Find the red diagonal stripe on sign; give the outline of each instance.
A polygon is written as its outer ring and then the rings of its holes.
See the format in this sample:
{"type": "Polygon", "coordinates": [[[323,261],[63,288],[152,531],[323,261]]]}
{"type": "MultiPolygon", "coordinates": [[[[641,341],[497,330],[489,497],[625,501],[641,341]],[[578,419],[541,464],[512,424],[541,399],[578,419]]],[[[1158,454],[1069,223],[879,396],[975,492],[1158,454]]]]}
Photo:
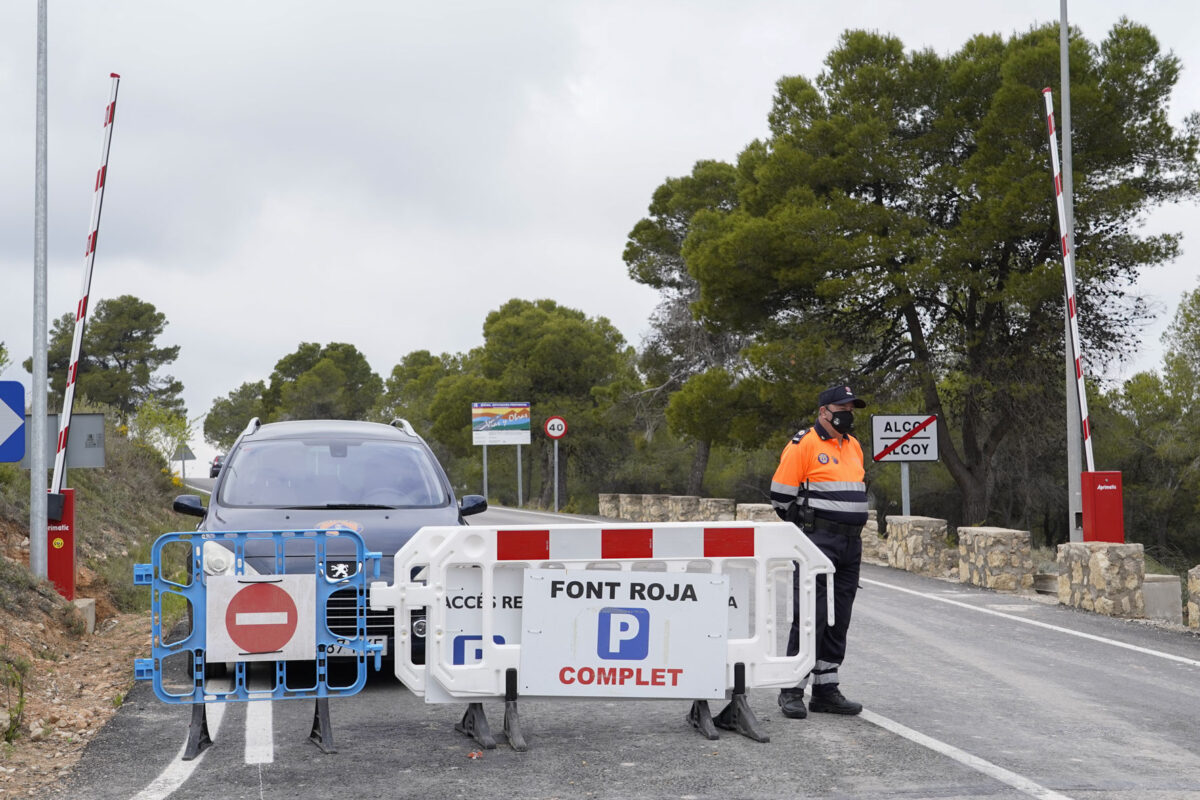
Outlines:
{"type": "Polygon", "coordinates": [[[936,420],[936,414],[931,416],[902,436],[882,451],[873,457],[873,461],[878,461],[887,456],[902,444],[924,429],[930,424],[936,420]]]}
{"type": "Polygon", "coordinates": [[[497,561],[547,560],[549,556],[549,530],[505,530],[497,532],[497,561]]]}

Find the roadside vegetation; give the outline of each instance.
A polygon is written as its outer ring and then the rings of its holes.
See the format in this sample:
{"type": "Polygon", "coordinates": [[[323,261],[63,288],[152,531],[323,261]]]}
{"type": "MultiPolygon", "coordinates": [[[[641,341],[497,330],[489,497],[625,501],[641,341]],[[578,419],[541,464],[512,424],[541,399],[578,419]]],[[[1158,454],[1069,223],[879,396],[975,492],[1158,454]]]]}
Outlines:
{"type": "MultiPolygon", "coordinates": [[[[99,618],[118,612],[149,610],[149,588],[132,586],[132,564],[149,560],[150,543],[160,534],[181,529],[181,519],[171,511],[171,501],[181,490],[168,473],[166,458],[142,442],[132,439],[117,422],[117,416],[111,409],[106,414],[105,439],[106,466],[101,469],[68,469],[67,485],[76,492],[76,559],[82,596],[96,597],[99,618]]],[[[29,473],[12,464],[0,464],[0,521],[5,559],[0,560],[0,609],[20,614],[34,602],[41,612],[51,612],[63,605],[51,584],[32,578],[28,571],[29,473]]],[[[83,405],[79,412],[96,412],[98,407],[83,405]]]]}
{"type": "MultiPolygon", "coordinates": [[[[563,415],[570,427],[558,448],[559,509],[594,513],[601,492],[701,494],[762,503],[783,442],[813,419],[816,393],[834,383],[849,383],[870,402],[855,431],[869,448],[871,413],[937,413],[941,461],[911,465],[912,508],[958,525],[987,524],[1031,530],[1036,546],[1051,548],[1068,539],[1064,415],[1063,273],[1042,90],[1049,85],[1060,99],[1058,25],[1009,34],[979,34],[953,52],[912,51],[888,33],[847,30],[817,75],[780,77],[763,138],[697,162],[689,174],[668,177],[650,194],[646,216],[632,221],[622,255],[630,279],[655,289],[661,298],[641,342],[627,342],[608,319],[546,299],[509,298],[481,320],[481,345],[464,353],[396,352],[390,372],[377,373],[354,343],[305,341],[281,356],[270,374],[231,388],[206,411],[204,439],[224,451],[253,416],[266,421],[309,418],[408,419],[441,458],[460,493],[481,491],[483,468],[469,426],[471,402],[526,401],[532,403],[532,444],[519,449],[522,495],[517,497],[517,447],[489,447],[488,492],[493,503],[554,506],[554,446],[539,431],[546,416],[563,415]]],[[[1173,126],[1168,110],[1183,64],[1144,27],[1123,19],[1098,41],[1072,35],[1077,295],[1097,469],[1123,473],[1126,536],[1175,573],[1200,561],[1200,444],[1200,293],[1187,291],[1166,337],[1162,367],[1119,382],[1097,380],[1134,356],[1153,311],[1130,290],[1137,280],[1181,255],[1179,233],[1146,233],[1140,222],[1152,208],[1200,198],[1200,113],[1173,126]]],[[[178,382],[165,373],[179,349],[157,344],[168,322],[148,301],[128,295],[100,302],[85,334],[78,392],[113,409],[114,422],[167,459],[191,429],[178,382]]],[[[883,518],[900,512],[900,469],[891,463],[869,469],[871,500],[883,518]]],[[[54,325],[51,346],[51,403],[61,396],[72,327],[66,316],[54,325]]],[[[154,512],[130,503],[131,524],[154,528],[154,512]]],[[[95,490],[82,470],[76,479],[82,491],[95,490]]]]}
{"type": "MultiPolygon", "coordinates": [[[[483,462],[468,429],[471,402],[517,400],[532,402],[534,441],[521,449],[524,504],[552,505],[552,444],[537,433],[546,416],[564,415],[570,431],[560,442],[560,508],[594,513],[599,492],[686,493],[761,501],[783,442],[812,418],[818,390],[845,381],[872,402],[856,432],[869,445],[871,413],[937,413],[942,460],[911,465],[914,512],[962,523],[1031,529],[1036,545],[1049,548],[1068,539],[1064,416],[1062,266],[1042,93],[1047,85],[1061,98],[1057,25],[1009,35],[978,35],[950,54],[907,50],[893,35],[847,31],[818,76],[783,76],[767,118],[769,137],[749,143],[733,160],[700,160],[689,175],[668,178],[653,192],[646,217],[632,225],[623,254],[629,277],[661,293],[643,342],[626,343],[607,320],[547,300],[509,299],[482,321],[483,344],[467,353],[400,352],[390,375],[377,376],[353,344],[303,342],[260,381],[245,382],[214,403],[203,425],[207,441],[226,449],[252,415],[270,421],[313,416],[410,420],[441,457],[461,491],[479,491],[483,462]]],[[[1173,128],[1166,114],[1182,64],[1144,27],[1123,19],[1100,42],[1072,36],[1077,285],[1097,468],[1123,474],[1127,538],[1176,573],[1200,561],[1200,520],[1192,511],[1200,486],[1200,294],[1188,292],[1166,337],[1163,367],[1118,383],[1095,380],[1134,355],[1151,310],[1128,290],[1141,274],[1179,257],[1178,234],[1146,234],[1138,220],[1152,207],[1200,197],[1200,114],[1173,128]]],[[[516,448],[489,448],[488,487],[492,501],[516,504],[516,448]]],[[[869,471],[871,498],[882,516],[900,513],[899,466],[879,465],[869,471]]]]}

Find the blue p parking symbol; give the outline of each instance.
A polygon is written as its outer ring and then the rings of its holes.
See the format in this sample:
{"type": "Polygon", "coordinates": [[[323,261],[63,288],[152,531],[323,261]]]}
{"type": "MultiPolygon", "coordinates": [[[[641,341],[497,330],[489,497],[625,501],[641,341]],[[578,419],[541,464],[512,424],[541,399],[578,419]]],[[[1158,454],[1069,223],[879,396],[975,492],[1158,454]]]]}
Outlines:
{"type": "Polygon", "coordinates": [[[649,610],[642,608],[605,607],[600,610],[598,623],[597,654],[601,659],[614,660],[642,660],[647,657],[649,648],[649,610]]]}

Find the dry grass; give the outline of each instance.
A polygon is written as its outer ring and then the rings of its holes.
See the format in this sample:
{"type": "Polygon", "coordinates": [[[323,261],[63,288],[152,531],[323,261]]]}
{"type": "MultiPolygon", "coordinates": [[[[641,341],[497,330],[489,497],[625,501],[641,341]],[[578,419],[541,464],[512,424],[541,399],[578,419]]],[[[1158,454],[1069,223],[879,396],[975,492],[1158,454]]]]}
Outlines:
{"type": "Polygon", "coordinates": [[[191,527],[170,510],[171,500],[179,492],[163,469],[162,458],[118,434],[110,423],[106,430],[106,468],[70,470],[66,481],[76,491],[76,597],[96,600],[97,634],[85,635],[83,616],[48,583],[29,572],[29,473],[8,464],[0,465],[0,729],[10,741],[0,740],[0,797],[42,796],[69,772],[89,740],[116,711],[133,680],[132,658],[150,654],[149,588],[132,586],[132,564],[149,561],[150,545],[162,533],[191,527]]]}

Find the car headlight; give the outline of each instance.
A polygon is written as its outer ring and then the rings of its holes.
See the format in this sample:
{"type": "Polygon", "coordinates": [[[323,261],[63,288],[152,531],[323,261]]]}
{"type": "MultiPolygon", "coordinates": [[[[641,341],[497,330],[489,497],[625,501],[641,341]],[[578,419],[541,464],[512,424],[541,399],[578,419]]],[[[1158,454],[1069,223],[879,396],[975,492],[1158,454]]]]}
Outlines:
{"type": "MultiPolygon", "coordinates": [[[[233,552],[213,541],[208,541],[203,544],[202,555],[203,569],[206,574],[212,576],[234,574],[235,566],[235,557],[233,552]]],[[[243,574],[252,575],[260,574],[247,563],[243,563],[243,574]]]]}

